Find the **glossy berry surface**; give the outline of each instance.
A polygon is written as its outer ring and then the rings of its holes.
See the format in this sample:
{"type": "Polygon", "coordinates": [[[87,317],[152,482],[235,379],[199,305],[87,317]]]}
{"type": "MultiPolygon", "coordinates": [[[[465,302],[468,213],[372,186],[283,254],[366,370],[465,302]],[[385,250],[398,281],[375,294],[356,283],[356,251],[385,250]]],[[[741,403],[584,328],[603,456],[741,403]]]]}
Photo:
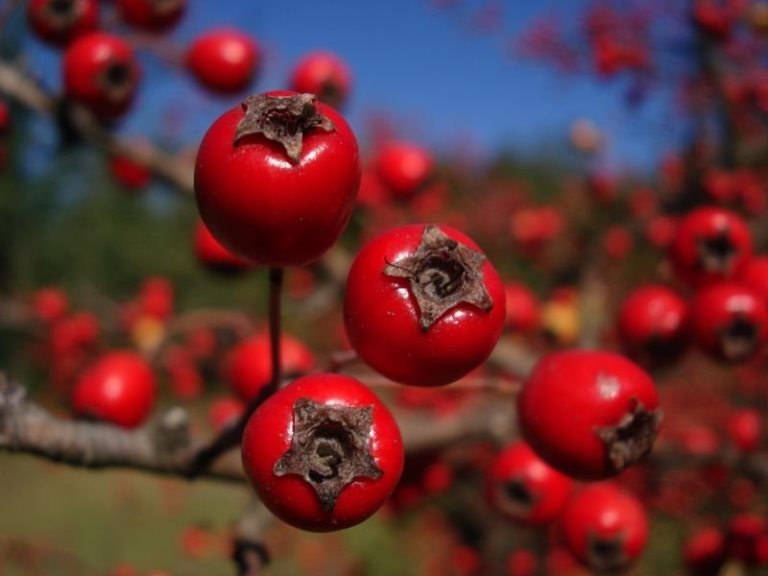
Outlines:
{"type": "Polygon", "coordinates": [[[694,287],[698,287],[736,276],[746,264],[752,253],[752,237],[745,221],[735,213],[722,208],[705,206],[692,210],[682,217],[678,223],[675,234],[669,249],[669,256],[674,270],[681,279],[694,287]]]}
{"type": "Polygon", "coordinates": [[[560,513],[570,493],[573,483],[572,479],[549,466],[523,441],[517,441],[506,446],[493,457],[486,474],[485,491],[486,499],[493,509],[514,522],[534,526],[544,525],[554,520],[560,513]]]}
{"type": "Polygon", "coordinates": [[[323,51],[314,51],[301,58],[292,71],[290,83],[291,89],[296,92],[314,94],[323,102],[337,109],[342,107],[348,98],[351,87],[351,73],[346,63],[334,53],[323,51]]]}
{"type": "MultiPolygon", "coordinates": [[[[269,333],[263,331],[241,342],[232,349],[225,363],[225,378],[232,391],[243,401],[247,403],[253,400],[264,386],[269,383],[271,376],[271,361],[269,333]]],[[[311,351],[297,339],[283,332],[280,342],[281,373],[287,377],[308,372],[315,368],[315,359],[311,351]]]]}
{"type": "Polygon", "coordinates": [[[45,42],[57,47],[63,47],[76,38],[97,29],[99,24],[99,5],[97,0],[31,0],[27,3],[26,12],[27,22],[36,37],[45,42]]]}
{"type": "Polygon", "coordinates": [[[397,423],[387,408],[371,390],[354,378],[336,374],[316,374],[297,379],[271,396],[250,417],[242,440],[242,461],[247,476],[263,504],[279,518],[295,527],[312,531],[330,531],[350,527],[370,517],[393,491],[402,473],[404,458],[403,444],[397,423]]]}
{"type": "Polygon", "coordinates": [[[566,350],[546,354],[538,362],[526,381],[517,401],[517,414],[522,435],[536,452],[551,466],[575,478],[593,480],[614,476],[649,453],[656,438],[661,417],[657,392],[651,377],[635,363],[621,355],[608,352],[581,350],[566,350]]]}
{"type": "Polygon", "coordinates": [[[739,363],[748,360],[757,354],[768,338],[768,311],[766,303],[751,288],[739,283],[726,281],[713,284],[701,289],[695,294],[690,306],[691,331],[692,339],[698,348],[712,358],[730,363],[739,363]]]}
{"type": "Polygon", "coordinates": [[[637,560],[644,550],[648,538],[649,524],[645,508],[637,498],[622,488],[609,482],[603,482],[587,485],[574,494],[565,506],[560,518],[560,530],[567,547],[580,562],[598,573],[620,573],[637,560]]]}
{"type": "Polygon", "coordinates": [[[143,358],[134,352],[120,350],[107,353],[99,358],[82,374],[73,391],[72,402],[75,413],[80,416],[106,421],[125,428],[134,428],[143,423],[154,406],[156,394],[156,383],[153,371],[143,358]]]}
{"type": "Polygon", "coordinates": [[[348,274],[344,302],[344,321],[349,341],[362,360],[377,372],[397,382],[420,386],[436,386],[451,383],[478,367],[489,356],[500,336],[505,320],[504,288],[498,273],[472,240],[459,231],[444,225],[406,225],[385,232],[365,245],[357,255],[348,274]]]}
{"type": "Polygon", "coordinates": [[[121,19],[130,26],[150,32],[164,32],[174,27],[181,19],[186,9],[187,0],[116,0],[116,8],[121,19]]]}
{"type": "Polygon", "coordinates": [[[90,109],[101,120],[112,120],[123,116],[129,109],[134,100],[141,74],[139,65],[133,50],[126,41],[112,34],[100,32],[94,32],[78,38],[69,45],[64,53],[63,66],[64,89],[66,96],[90,109]]]}
{"type": "Polygon", "coordinates": [[[635,289],[624,300],[619,311],[618,322],[618,331],[622,346],[629,356],[644,365],[655,366],[670,363],[678,359],[687,346],[688,340],[688,303],[672,289],[661,285],[646,285],[635,289]]]}
{"type": "Polygon", "coordinates": [[[360,183],[360,165],[357,141],[350,127],[338,113],[309,95],[299,95],[289,91],[255,96],[220,116],[207,131],[199,148],[194,175],[195,194],[200,215],[214,236],[228,249],[259,264],[270,266],[302,265],[318,258],[339,238],[349,220],[360,183]],[[285,126],[295,124],[300,128],[282,140],[274,132],[285,132],[285,126]]]}
{"type": "Polygon", "coordinates": [[[195,78],[202,86],[215,93],[230,94],[242,93],[252,84],[259,70],[261,56],[259,46],[248,34],[235,29],[226,28],[207,31],[195,39],[188,49],[186,57],[188,67],[195,78]]]}

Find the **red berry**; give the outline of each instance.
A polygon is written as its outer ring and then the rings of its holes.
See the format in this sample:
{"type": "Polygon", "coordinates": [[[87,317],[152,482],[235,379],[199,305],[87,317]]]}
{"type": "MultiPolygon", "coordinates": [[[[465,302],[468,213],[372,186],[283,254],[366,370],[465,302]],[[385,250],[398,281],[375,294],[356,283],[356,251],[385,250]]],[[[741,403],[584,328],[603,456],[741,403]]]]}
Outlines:
{"type": "Polygon", "coordinates": [[[679,277],[694,287],[698,287],[738,275],[752,255],[752,238],[746,222],[736,214],[725,209],[717,207],[700,207],[688,213],[679,220],[672,243],[669,247],[669,254],[672,265],[679,277]]]}
{"type": "Polygon", "coordinates": [[[768,306],[768,255],[756,255],[748,260],[744,266],[740,271],[736,279],[754,290],[768,306]]]}
{"type": "Polygon", "coordinates": [[[560,517],[560,527],[566,546],[581,563],[598,573],[623,573],[643,552],[648,536],[649,524],[646,512],[640,501],[627,491],[609,482],[589,484],[576,492],[566,505],[560,517]]]}
{"type": "Polygon", "coordinates": [[[649,453],[657,434],[661,417],[656,389],[649,375],[637,365],[623,356],[607,352],[580,350],[567,350],[547,354],[541,358],[528,378],[518,398],[517,411],[522,434],[532,447],[547,463],[564,473],[582,479],[600,479],[615,475],[649,453]]]}
{"type": "Polygon", "coordinates": [[[540,303],[538,299],[530,289],[522,283],[514,282],[507,282],[504,287],[506,304],[506,309],[505,328],[513,332],[520,333],[532,333],[539,329],[540,325],[540,303]]]}
{"type": "Polygon", "coordinates": [[[390,142],[382,146],[377,155],[375,161],[376,172],[381,182],[394,198],[400,200],[408,200],[424,189],[434,174],[434,160],[431,153],[422,147],[408,142],[390,142]]]}
{"type": "Polygon", "coordinates": [[[351,345],[366,364],[383,375],[397,382],[420,386],[436,386],[450,383],[467,374],[485,361],[499,339],[505,319],[504,288],[498,273],[472,240],[459,231],[443,225],[407,225],[387,231],[365,245],[356,257],[348,274],[344,303],[344,322],[351,345]]]}
{"type": "Polygon", "coordinates": [[[63,67],[64,89],[67,97],[89,108],[101,120],[112,120],[123,116],[129,109],[134,99],[141,73],[137,59],[130,45],[124,40],[114,35],[100,32],[93,32],[77,39],[68,46],[64,54],[63,67]]]}
{"type": "Polygon", "coordinates": [[[211,401],[208,412],[208,422],[213,431],[217,433],[222,431],[223,429],[242,416],[246,408],[245,404],[237,398],[230,396],[222,396],[211,401]]]}
{"type": "Polygon", "coordinates": [[[254,80],[259,70],[261,56],[258,44],[248,35],[238,30],[226,28],[208,31],[194,40],[187,52],[187,64],[194,77],[206,88],[217,93],[227,94],[240,93],[247,89],[254,80]]]}
{"type": "Polygon", "coordinates": [[[65,316],[69,309],[69,301],[66,295],[60,288],[50,286],[41,288],[33,292],[30,297],[30,303],[34,316],[41,321],[47,324],[51,324],[65,316]]]}
{"type": "Polygon", "coordinates": [[[73,408],[78,415],[106,421],[127,428],[133,428],[143,423],[154,405],[156,392],[155,376],[149,365],[138,354],[128,351],[113,351],[102,356],[84,372],[74,388],[72,399],[73,408]]]}
{"type": "Polygon", "coordinates": [[[146,187],[151,181],[152,175],[147,167],[126,156],[118,155],[113,155],[109,161],[109,165],[110,171],[117,182],[129,189],[134,190],[140,190],[146,187]]]}
{"type": "Polygon", "coordinates": [[[351,74],[346,63],[335,54],[324,51],[316,51],[305,55],[296,65],[291,76],[290,86],[293,91],[301,93],[311,93],[316,95],[320,101],[340,110],[349,97],[351,81],[351,74]]]}
{"type": "Polygon", "coordinates": [[[97,29],[99,22],[99,6],[97,0],[30,0],[27,5],[26,14],[28,23],[36,37],[54,46],[60,47],[64,46],[76,38],[97,29]]]}
{"type": "MultiPolygon", "coordinates": [[[[269,383],[272,373],[269,333],[263,331],[250,338],[239,343],[230,353],[225,366],[225,378],[233,392],[243,401],[248,403],[255,399],[263,387],[269,383]]],[[[283,332],[280,342],[281,372],[288,377],[303,374],[315,368],[315,360],[311,351],[298,340],[283,332]]]]}
{"type": "Polygon", "coordinates": [[[691,334],[694,342],[701,350],[712,358],[731,363],[740,363],[748,360],[757,354],[768,337],[768,305],[747,286],[733,282],[721,282],[703,288],[696,293],[690,305],[691,334]]]}
{"type": "Polygon", "coordinates": [[[239,107],[231,109],[214,122],[204,137],[198,152],[195,170],[195,194],[200,215],[214,236],[231,251],[263,265],[272,266],[301,265],[317,259],[331,247],[344,230],[350,218],[360,181],[360,165],[356,138],[344,119],[330,107],[316,101],[313,96],[280,91],[251,97],[239,107]],[[286,134],[289,126],[297,130],[286,134]]]}
{"type": "Polygon", "coordinates": [[[683,561],[688,573],[694,576],[717,576],[726,560],[725,547],[725,534],[717,527],[711,526],[697,529],[686,538],[683,547],[683,561]]]}
{"type": "Polygon", "coordinates": [[[175,26],[180,20],[186,9],[187,0],[117,0],[116,5],[119,15],[124,22],[134,27],[151,32],[164,32],[175,26]]]}
{"type": "Polygon", "coordinates": [[[750,453],[755,451],[758,447],[760,443],[762,434],[762,415],[758,410],[751,408],[735,409],[728,417],[726,425],[726,430],[732,443],[740,453],[750,453]]]}
{"type": "Polygon", "coordinates": [[[259,406],[250,418],[243,435],[242,458],[245,471],[260,500],[280,519],[299,528],[312,531],[331,531],[353,526],[368,518],[380,507],[396,486],[403,470],[404,454],[402,440],[396,421],[383,403],[365,386],[354,378],[336,374],[316,374],[300,378],[278,391],[259,406]]]}
{"type": "Polygon", "coordinates": [[[523,441],[517,441],[507,446],[493,458],[486,473],[485,490],[486,498],[492,508],[512,520],[526,525],[537,526],[547,524],[556,518],[567,500],[573,482],[569,477],[550,467],[523,441]]]}
{"type": "Polygon", "coordinates": [[[631,294],[626,297],[620,308],[618,319],[618,330],[622,345],[629,356],[642,364],[654,366],[671,363],[678,359],[687,346],[688,340],[688,305],[676,292],[669,288],[659,285],[646,285],[635,289],[631,294]]]}

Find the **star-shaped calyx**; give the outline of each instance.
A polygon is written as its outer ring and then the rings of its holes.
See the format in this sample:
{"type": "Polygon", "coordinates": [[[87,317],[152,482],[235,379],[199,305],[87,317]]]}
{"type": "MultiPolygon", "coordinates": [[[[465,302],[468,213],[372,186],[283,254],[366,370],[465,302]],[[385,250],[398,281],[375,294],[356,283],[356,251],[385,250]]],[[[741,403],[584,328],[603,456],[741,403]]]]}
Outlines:
{"type": "Polygon", "coordinates": [[[697,262],[701,270],[710,273],[726,275],[730,273],[737,255],[738,249],[734,244],[730,236],[730,230],[726,227],[718,231],[715,236],[710,236],[700,237],[696,239],[696,247],[698,258],[697,262]]]}
{"type": "Polygon", "coordinates": [[[449,237],[436,226],[426,225],[420,244],[413,254],[397,261],[387,264],[383,271],[388,276],[405,278],[409,280],[411,291],[417,302],[420,313],[419,323],[422,329],[426,332],[440,316],[461,303],[467,303],[487,312],[492,308],[493,302],[485,286],[481,267],[485,259],[483,254],[449,237]]]}
{"type": "Polygon", "coordinates": [[[303,93],[280,96],[267,94],[261,94],[248,97],[242,104],[245,114],[236,127],[235,144],[248,135],[259,134],[282,145],[292,162],[298,162],[301,155],[304,134],[310,130],[318,128],[331,133],[335,128],[331,120],[319,112],[316,105],[316,95],[303,93]]]}
{"type": "Polygon", "coordinates": [[[373,406],[356,407],[319,403],[307,398],[300,398],[295,402],[293,410],[293,433],[290,447],[275,464],[273,470],[276,476],[292,474],[301,476],[316,492],[323,510],[331,513],[342,490],[356,478],[379,479],[383,473],[374,460],[369,449],[369,438],[373,421],[373,406]]]}
{"type": "Polygon", "coordinates": [[[643,458],[650,453],[658,433],[662,417],[661,410],[649,410],[636,398],[632,398],[629,409],[616,425],[598,428],[594,431],[604,443],[606,452],[606,461],[610,469],[617,473],[643,458]]]}

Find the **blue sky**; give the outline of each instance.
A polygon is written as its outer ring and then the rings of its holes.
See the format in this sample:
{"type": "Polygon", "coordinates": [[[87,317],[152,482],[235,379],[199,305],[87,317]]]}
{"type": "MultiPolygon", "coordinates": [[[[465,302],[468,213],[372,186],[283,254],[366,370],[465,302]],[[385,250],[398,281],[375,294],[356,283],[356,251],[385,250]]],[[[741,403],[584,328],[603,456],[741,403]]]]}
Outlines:
{"type": "MultiPolygon", "coordinates": [[[[541,63],[508,56],[503,48],[540,13],[556,13],[564,23],[579,17],[586,0],[540,0],[536,2],[505,1],[503,19],[494,33],[478,34],[467,30],[467,15],[483,2],[464,0],[449,9],[437,10],[431,0],[389,0],[385,3],[354,0],[286,0],[279,2],[232,0],[225,2],[191,0],[187,17],[171,38],[182,47],[198,33],[215,26],[236,26],[251,34],[263,48],[265,60],[253,92],[284,87],[292,65],[304,54],[315,49],[332,50],[348,61],[355,77],[353,93],[345,114],[360,133],[371,113],[383,113],[392,119],[401,135],[445,152],[469,146],[485,158],[504,145],[528,151],[565,139],[570,125],[576,118],[589,118],[605,133],[608,145],[598,161],[609,168],[653,166],[661,153],[675,147],[673,116],[664,95],[653,95],[637,108],[629,108],[623,100],[627,85],[619,79],[603,82],[593,77],[564,75],[541,63]]],[[[123,127],[123,131],[141,133],[165,124],[171,113],[179,120],[174,130],[187,141],[195,142],[218,113],[237,102],[203,94],[179,71],[169,73],[158,61],[148,57],[145,62],[147,84],[143,88],[134,114],[123,127]]],[[[35,50],[35,61],[44,68],[55,66],[56,54],[44,48],[35,50]]]]}

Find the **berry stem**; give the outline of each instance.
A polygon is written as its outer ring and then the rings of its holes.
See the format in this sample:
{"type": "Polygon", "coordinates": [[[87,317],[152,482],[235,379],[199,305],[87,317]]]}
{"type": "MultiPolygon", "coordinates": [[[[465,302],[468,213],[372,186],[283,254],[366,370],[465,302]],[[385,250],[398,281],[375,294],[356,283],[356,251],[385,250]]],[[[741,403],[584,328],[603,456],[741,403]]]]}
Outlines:
{"type": "Polygon", "coordinates": [[[281,348],[280,344],[281,336],[281,300],[284,275],[284,269],[279,267],[275,267],[269,269],[269,325],[270,347],[271,369],[271,377],[266,394],[270,395],[278,389],[281,379],[281,348]]]}

